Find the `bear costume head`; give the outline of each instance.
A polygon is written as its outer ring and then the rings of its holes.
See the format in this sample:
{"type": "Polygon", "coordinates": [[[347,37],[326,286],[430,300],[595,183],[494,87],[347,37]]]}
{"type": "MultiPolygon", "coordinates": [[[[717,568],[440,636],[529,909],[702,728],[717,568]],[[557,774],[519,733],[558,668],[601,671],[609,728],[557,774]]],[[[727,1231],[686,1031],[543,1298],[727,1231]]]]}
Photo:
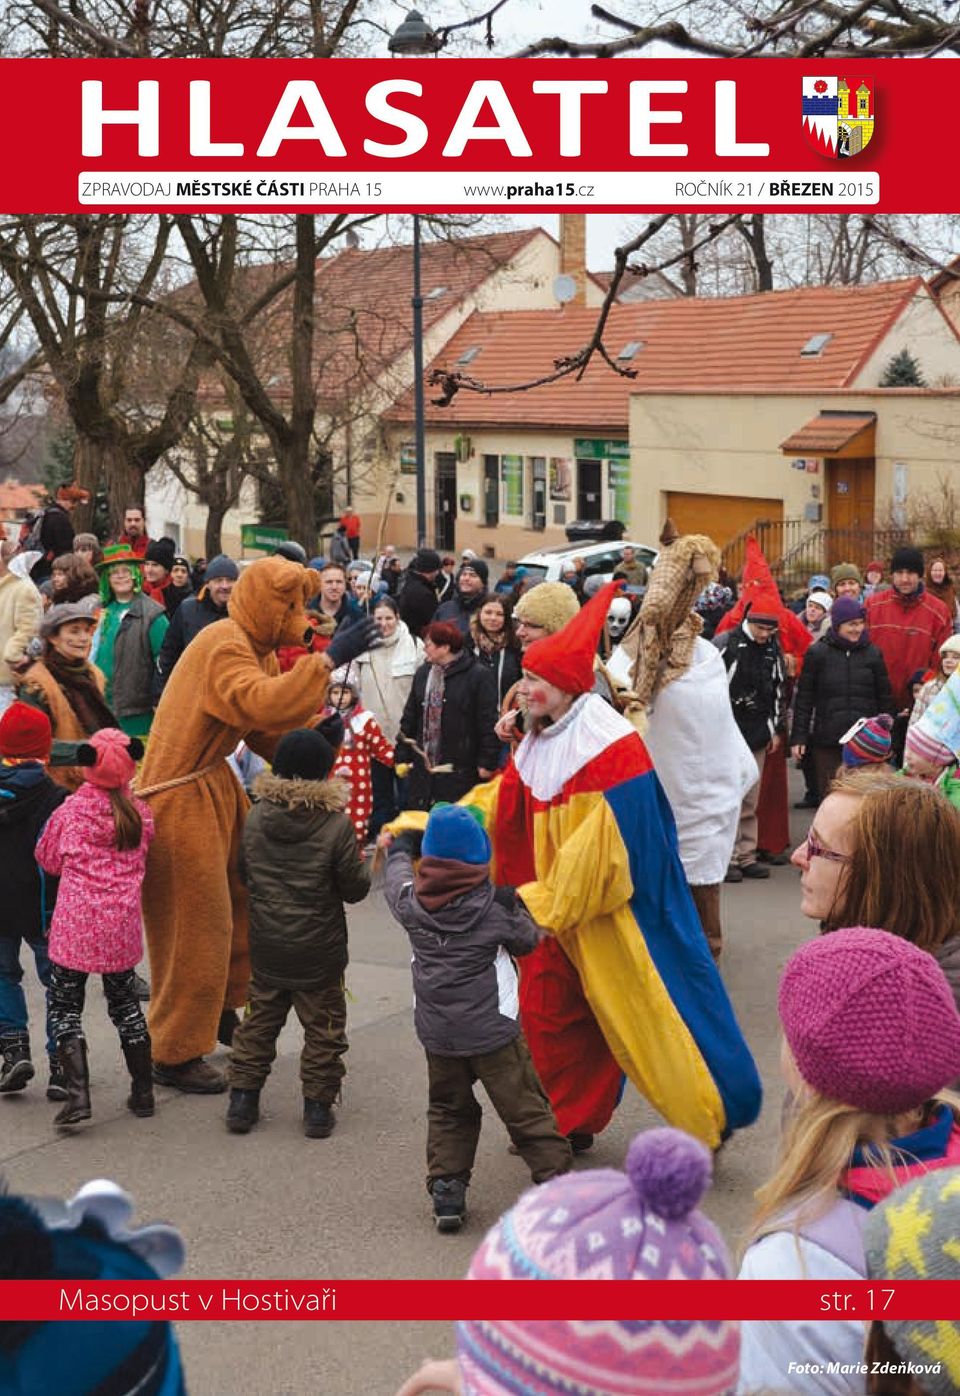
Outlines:
{"type": "Polygon", "coordinates": [[[282,646],[297,646],[305,644],[305,635],[312,634],[310,619],[305,608],[308,601],[319,591],[320,577],[316,572],[278,556],[273,556],[256,562],[243,569],[228,601],[228,614],[248,636],[257,652],[265,654],[282,646]]]}

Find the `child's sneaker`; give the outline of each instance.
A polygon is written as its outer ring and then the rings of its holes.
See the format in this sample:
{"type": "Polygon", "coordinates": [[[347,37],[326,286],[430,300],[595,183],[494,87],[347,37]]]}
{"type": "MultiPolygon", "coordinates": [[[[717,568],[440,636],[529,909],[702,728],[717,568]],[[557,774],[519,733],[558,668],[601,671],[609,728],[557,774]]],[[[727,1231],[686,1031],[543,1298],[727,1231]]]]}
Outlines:
{"type": "Polygon", "coordinates": [[[433,1182],[432,1193],[434,1218],[438,1230],[444,1232],[459,1231],[466,1217],[465,1199],[466,1195],[466,1186],[460,1179],[439,1179],[433,1182]]]}
{"type": "Polygon", "coordinates": [[[259,1091],[232,1087],[226,1117],[226,1125],[229,1132],[237,1134],[247,1134],[259,1119],[259,1091]]]}

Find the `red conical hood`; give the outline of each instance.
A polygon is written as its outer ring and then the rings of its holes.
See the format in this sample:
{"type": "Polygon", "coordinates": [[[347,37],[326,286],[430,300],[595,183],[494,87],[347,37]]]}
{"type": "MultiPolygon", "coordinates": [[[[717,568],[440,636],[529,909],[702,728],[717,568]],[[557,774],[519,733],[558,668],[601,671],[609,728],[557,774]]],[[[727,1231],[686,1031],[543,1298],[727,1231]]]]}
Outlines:
{"type": "Polygon", "coordinates": [[[749,535],[746,542],[746,555],[740,594],[735,606],[722,618],[716,633],[720,634],[739,625],[748,611],[753,618],[770,617],[778,621],[780,630],[779,639],[783,652],[800,657],[812,643],[812,636],[797,616],[783,604],[769,565],[754,535],[749,535]]]}
{"type": "Polygon", "coordinates": [[[594,684],[594,661],[599,640],[611,601],[626,584],[622,578],[606,584],[560,631],[531,643],[523,657],[523,670],[552,684],[563,692],[578,695],[591,691],[594,684]]]}
{"type": "Polygon", "coordinates": [[[780,619],[784,607],[769,565],[753,534],[746,539],[746,554],[739,600],[745,613],[748,606],[751,618],[761,618],[780,619]]]}

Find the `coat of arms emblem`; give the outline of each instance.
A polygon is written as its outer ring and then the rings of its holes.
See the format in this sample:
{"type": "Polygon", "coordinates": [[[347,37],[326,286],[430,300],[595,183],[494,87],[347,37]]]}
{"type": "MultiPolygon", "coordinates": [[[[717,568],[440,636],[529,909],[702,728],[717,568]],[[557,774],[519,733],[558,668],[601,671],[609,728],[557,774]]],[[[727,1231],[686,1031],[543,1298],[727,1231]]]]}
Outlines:
{"type": "Polygon", "coordinates": [[[875,94],[873,80],[867,77],[819,76],[813,75],[802,79],[802,100],[803,130],[807,140],[820,155],[830,159],[845,159],[857,156],[871,141],[875,126],[875,94]]]}

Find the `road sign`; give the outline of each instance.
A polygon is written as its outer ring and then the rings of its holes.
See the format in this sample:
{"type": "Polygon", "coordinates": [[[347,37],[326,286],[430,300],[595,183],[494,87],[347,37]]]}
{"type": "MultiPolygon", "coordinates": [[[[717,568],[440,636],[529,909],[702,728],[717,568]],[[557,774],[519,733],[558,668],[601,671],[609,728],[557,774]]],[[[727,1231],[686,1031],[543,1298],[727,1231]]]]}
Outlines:
{"type": "Polygon", "coordinates": [[[286,529],[255,524],[241,525],[241,545],[243,549],[250,549],[268,552],[273,552],[278,545],[289,538],[289,534],[286,529]]]}

